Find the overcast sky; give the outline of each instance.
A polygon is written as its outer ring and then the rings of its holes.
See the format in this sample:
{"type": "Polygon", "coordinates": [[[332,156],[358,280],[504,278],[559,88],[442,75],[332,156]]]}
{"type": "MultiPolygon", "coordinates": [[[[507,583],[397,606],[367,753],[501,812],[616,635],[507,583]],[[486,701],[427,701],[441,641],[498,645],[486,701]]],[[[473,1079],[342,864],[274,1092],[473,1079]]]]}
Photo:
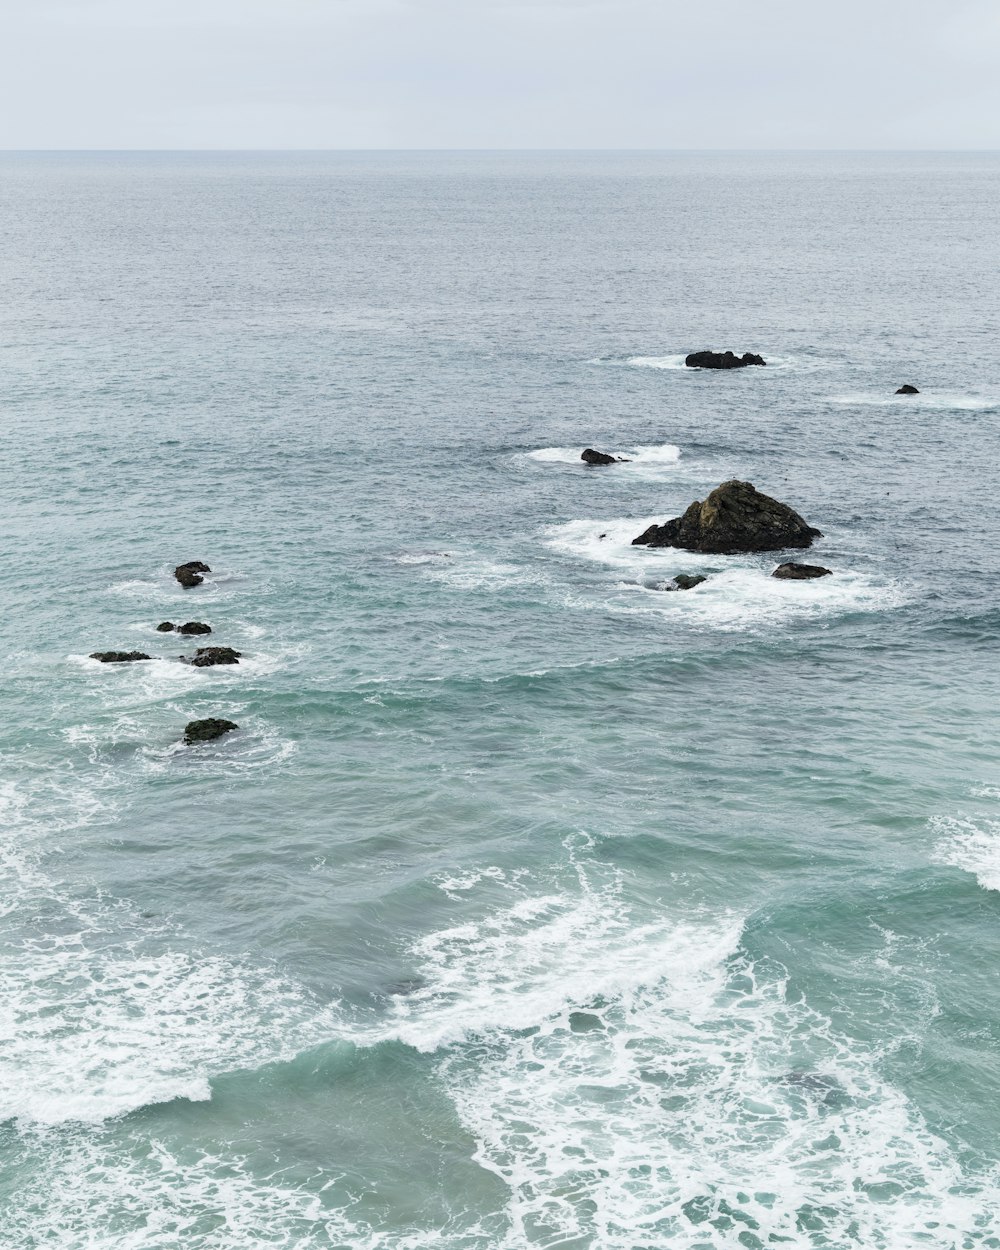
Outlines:
{"type": "Polygon", "coordinates": [[[1000,0],[570,0],[0,0],[0,148],[1000,148],[1000,0]]]}

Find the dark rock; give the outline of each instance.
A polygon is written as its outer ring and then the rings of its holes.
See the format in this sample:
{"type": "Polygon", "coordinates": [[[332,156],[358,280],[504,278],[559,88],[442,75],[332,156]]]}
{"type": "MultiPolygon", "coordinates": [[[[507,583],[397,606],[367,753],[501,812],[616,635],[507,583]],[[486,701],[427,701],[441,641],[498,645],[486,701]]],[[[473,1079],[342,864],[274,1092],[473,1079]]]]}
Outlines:
{"type": "Polygon", "coordinates": [[[106,651],[102,652],[91,653],[89,657],[104,663],[121,663],[150,660],[152,657],[144,653],[137,651],[126,652],[122,651],[106,651]]]}
{"type": "Polygon", "coordinates": [[[208,565],[200,561],[190,561],[175,568],[174,575],[180,584],[186,588],[192,588],[202,583],[204,579],[200,574],[211,571],[208,565]]]}
{"type": "Polygon", "coordinates": [[[192,744],[214,740],[233,730],[238,729],[238,724],[223,718],[208,718],[189,722],[185,729],[184,740],[186,744],[192,744]]]}
{"type": "Polygon", "coordinates": [[[686,590],[691,589],[707,580],[706,575],[695,575],[679,574],[674,576],[673,580],[673,584],[666,587],[667,590],[686,590]]]}
{"type": "Polygon", "coordinates": [[[166,621],[159,624],[156,628],[158,632],[172,632],[176,627],[172,622],[166,621]]]}
{"type": "Polygon", "coordinates": [[[190,663],[197,667],[205,667],[223,664],[238,664],[241,653],[229,647],[220,646],[198,648],[190,663]]]}
{"type": "Polygon", "coordinates": [[[801,580],[821,577],[833,573],[830,569],[820,566],[790,562],[779,565],[774,571],[771,576],[776,578],[783,579],[801,580]]]}
{"type": "Polygon", "coordinates": [[[634,545],[647,545],[653,547],[675,547],[709,554],[729,554],[808,547],[821,532],[807,524],[801,516],[788,506],[759,492],[748,482],[731,480],[714,489],[705,500],[692,503],[681,517],[651,527],[632,541],[634,545]]]}
{"type": "Polygon", "coordinates": [[[737,357],[731,350],[723,353],[710,351],[700,351],[688,355],[685,360],[686,367],[713,369],[730,369],[751,366],[765,366],[766,362],[761,356],[748,352],[741,357],[737,357]]]}
{"type": "Polygon", "coordinates": [[[177,632],[183,635],[206,635],[211,633],[213,629],[207,624],[202,622],[192,621],[176,627],[177,632]]]}
{"type": "Polygon", "coordinates": [[[581,459],[591,465],[606,465],[621,462],[628,462],[626,458],[618,457],[605,453],[599,452],[590,448],[586,448],[581,455],[581,459]]]}
{"type": "Polygon", "coordinates": [[[900,395],[913,395],[921,393],[917,388],[909,384],[905,384],[896,390],[895,394],[900,395]]]}

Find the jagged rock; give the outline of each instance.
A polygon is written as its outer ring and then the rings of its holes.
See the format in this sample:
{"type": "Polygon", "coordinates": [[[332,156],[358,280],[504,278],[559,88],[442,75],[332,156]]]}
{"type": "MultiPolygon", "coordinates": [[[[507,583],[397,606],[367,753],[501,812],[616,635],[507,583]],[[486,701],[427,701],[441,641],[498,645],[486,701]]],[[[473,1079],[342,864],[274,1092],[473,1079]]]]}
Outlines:
{"type": "Polygon", "coordinates": [[[176,627],[172,622],[166,621],[160,623],[156,628],[157,632],[172,632],[176,627]]]}
{"type": "Polygon", "coordinates": [[[744,353],[742,357],[737,357],[732,351],[716,352],[706,350],[689,354],[684,361],[687,367],[714,369],[730,369],[751,366],[765,366],[766,362],[761,356],[748,352],[744,353]]]}
{"type": "Polygon", "coordinates": [[[137,651],[126,652],[122,651],[106,651],[102,652],[91,653],[89,657],[104,663],[121,663],[150,660],[152,657],[147,654],[137,651]]]}
{"type": "Polygon", "coordinates": [[[204,579],[200,574],[211,571],[208,565],[200,561],[190,561],[175,568],[174,575],[180,584],[186,588],[192,588],[202,583],[204,579]]]}
{"type": "Polygon", "coordinates": [[[220,646],[198,648],[194,658],[189,661],[195,667],[205,667],[223,664],[238,664],[241,653],[230,647],[220,646]]]}
{"type": "Polygon", "coordinates": [[[621,462],[628,462],[627,458],[619,457],[597,451],[588,447],[581,453],[581,459],[591,465],[606,465],[621,462]]]}
{"type": "Polygon", "coordinates": [[[650,527],[632,541],[634,546],[673,547],[710,554],[729,554],[808,547],[821,532],[807,524],[803,518],[790,507],[756,490],[751,483],[732,479],[713,490],[705,500],[692,503],[681,517],[650,527]]]}
{"type": "Polygon", "coordinates": [[[904,384],[894,393],[898,395],[913,395],[921,393],[917,388],[909,384],[904,384]]]}
{"type": "Polygon", "coordinates": [[[706,575],[698,575],[678,574],[673,577],[673,585],[669,585],[665,588],[672,591],[677,590],[686,590],[691,589],[707,580],[706,575]]]}
{"type": "Polygon", "coordinates": [[[781,579],[801,580],[821,577],[832,574],[832,570],[824,567],[793,562],[787,562],[778,566],[770,576],[781,579]]]}
{"type": "Polygon", "coordinates": [[[212,633],[212,629],[208,624],[196,621],[191,621],[176,627],[176,631],[183,635],[206,635],[212,633]]]}
{"type": "Polygon", "coordinates": [[[189,722],[185,729],[184,740],[186,744],[192,744],[214,740],[233,730],[238,729],[238,724],[223,718],[206,718],[189,722]]]}

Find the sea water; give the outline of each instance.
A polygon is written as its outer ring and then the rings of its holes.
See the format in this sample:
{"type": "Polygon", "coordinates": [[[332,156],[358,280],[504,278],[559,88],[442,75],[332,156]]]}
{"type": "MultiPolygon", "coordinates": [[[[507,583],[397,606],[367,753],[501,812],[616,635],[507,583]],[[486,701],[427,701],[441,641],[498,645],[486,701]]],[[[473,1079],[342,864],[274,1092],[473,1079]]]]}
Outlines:
{"type": "Polygon", "coordinates": [[[0,798],[0,1246],[5,1250],[656,1250],[983,1249],[1000,1247],[1000,613],[999,374],[1000,156],[969,154],[107,154],[11,154],[0,159],[3,618],[0,798]],[[806,557],[833,570],[818,582],[772,580],[779,555],[715,556],[632,547],[632,538],[734,476],[789,503],[824,533],[806,557]],[[240,665],[199,670],[178,661],[199,641],[154,629],[161,620],[205,620],[240,665]],[[763,353],[768,366],[721,373],[685,369],[684,353],[708,347],[763,353]],[[216,714],[240,724],[219,742],[183,747],[185,722],[216,714]],[[103,666],[87,656],[107,648],[148,651],[151,662],[103,666]],[[183,590],[170,574],[192,558],[212,566],[201,587],[183,590]],[[578,459],[588,445],[629,458],[596,470],[578,459]],[[709,577],[683,594],[664,590],[680,571],[709,577]]]}

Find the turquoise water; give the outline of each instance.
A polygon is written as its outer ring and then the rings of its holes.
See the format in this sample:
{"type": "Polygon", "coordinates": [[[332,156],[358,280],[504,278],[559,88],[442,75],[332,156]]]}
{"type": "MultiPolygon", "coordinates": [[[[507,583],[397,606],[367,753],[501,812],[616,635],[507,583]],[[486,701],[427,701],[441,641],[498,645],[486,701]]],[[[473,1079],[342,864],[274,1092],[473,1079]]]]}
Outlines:
{"type": "Polygon", "coordinates": [[[634,1250],[1000,1248],[1000,769],[997,762],[1000,518],[997,502],[1000,157],[992,155],[93,155],[0,157],[4,587],[0,1039],[0,1245],[11,1250],[332,1250],[634,1250]],[[733,475],[789,502],[824,533],[812,554],[835,573],[813,584],[773,581],[774,557],[714,557],[630,547],[631,538],[733,475]],[[238,667],[197,670],[174,661],[200,642],[154,631],[162,620],[202,619],[245,656],[238,667]],[[721,375],[684,370],[683,353],[707,346],[762,352],[769,367],[721,375]],[[231,717],[241,729],[216,744],[182,747],[184,722],[201,714],[231,717]],[[182,591],[170,571],[191,558],[212,565],[202,587],[182,591]],[[145,649],[150,664],[102,667],[89,652],[145,649]],[[585,445],[632,457],[605,471],[578,462],[585,445]],[[658,589],[679,571],[712,574],[693,592],[658,589]]]}

